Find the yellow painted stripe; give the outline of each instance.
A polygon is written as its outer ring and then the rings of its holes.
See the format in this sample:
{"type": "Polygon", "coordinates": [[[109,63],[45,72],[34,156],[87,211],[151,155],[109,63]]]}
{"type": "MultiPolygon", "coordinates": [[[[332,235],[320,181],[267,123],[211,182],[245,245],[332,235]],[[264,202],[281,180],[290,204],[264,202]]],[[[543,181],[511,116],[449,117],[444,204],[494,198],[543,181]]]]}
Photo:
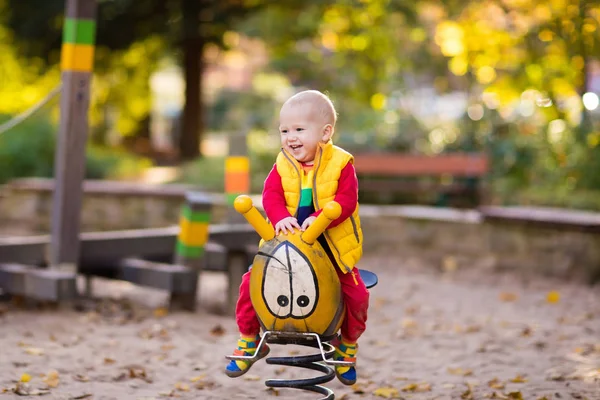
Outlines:
{"type": "Polygon", "coordinates": [[[205,245],[208,239],[209,224],[205,223],[194,223],[182,218],[180,221],[180,231],[178,237],[179,241],[184,244],[188,246],[201,246],[205,245]]]}
{"type": "Polygon", "coordinates": [[[227,173],[231,172],[235,173],[236,172],[249,172],[249,158],[244,156],[231,156],[226,158],[225,169],[227,173]]]}
{"type": "Polygon", "coordinates": [[[88,45],[81,45],[66,43],[64,43],[62,47],[61,56],[61,70],[68,71],[91,72],[93,68],[94,54],[94,46],[88,45]]]}

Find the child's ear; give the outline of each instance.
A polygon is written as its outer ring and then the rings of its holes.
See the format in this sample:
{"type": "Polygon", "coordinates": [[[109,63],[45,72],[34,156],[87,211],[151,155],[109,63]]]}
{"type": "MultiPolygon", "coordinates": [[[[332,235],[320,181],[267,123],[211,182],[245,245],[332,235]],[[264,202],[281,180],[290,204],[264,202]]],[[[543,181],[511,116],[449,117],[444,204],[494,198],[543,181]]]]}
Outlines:
{"type": "Polygon", "coordinates": [[[328,142],[331,138],[333,136],[334,130],[333,126],[330,124],[328,124],[324,126],[323,130],[323,134],[322,141],[324,142],[328,142]]]}

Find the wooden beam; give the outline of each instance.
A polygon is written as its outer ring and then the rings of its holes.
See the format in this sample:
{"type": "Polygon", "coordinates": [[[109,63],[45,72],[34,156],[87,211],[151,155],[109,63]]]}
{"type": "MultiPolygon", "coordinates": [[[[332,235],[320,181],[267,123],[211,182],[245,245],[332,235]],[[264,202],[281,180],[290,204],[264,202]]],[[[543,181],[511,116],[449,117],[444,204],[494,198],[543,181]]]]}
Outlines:
{"type": "Polygon", "coordinates": [[[65,20],[63,30],[63,43],[61,54],[62,86],[60,128],[55,155],[54,174],[55,181],[52,216],[50,260],[50,268],[76,272],[79,253],[80,214],[82,199],[82,187],[85,171],[85,152],[88,133],[88,119],[96,24],[96,0],[66,0],[65,20]]]}
{"type": "Polygon", "coordinates": [[[478,177],[486,175],[489,171],[488,158],[485,154],[479,153],[466,153],[444,154],[433,156],[429,156],[394,153],[366,153],[354,155],[354,163],[357,174],[389,176],[439,176],[446,175],[468,177],[478,177]]]}

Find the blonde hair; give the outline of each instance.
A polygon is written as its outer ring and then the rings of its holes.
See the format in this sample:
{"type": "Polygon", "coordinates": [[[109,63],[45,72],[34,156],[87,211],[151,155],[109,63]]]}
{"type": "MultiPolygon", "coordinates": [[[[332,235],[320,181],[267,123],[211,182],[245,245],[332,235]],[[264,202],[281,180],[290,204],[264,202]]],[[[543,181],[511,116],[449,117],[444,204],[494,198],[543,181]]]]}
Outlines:
{"type": "Polygon", "coordinates": [[[296,94],[291,97],[283,104],[282,108],[288,105],[288,106],[304,104],[309,104],[313,106],[320,116],[324,118],[325,121],[335,127],[337,119],[337,113],[333,104],[328,96],[317,90],[306,90],[296,94]]]}

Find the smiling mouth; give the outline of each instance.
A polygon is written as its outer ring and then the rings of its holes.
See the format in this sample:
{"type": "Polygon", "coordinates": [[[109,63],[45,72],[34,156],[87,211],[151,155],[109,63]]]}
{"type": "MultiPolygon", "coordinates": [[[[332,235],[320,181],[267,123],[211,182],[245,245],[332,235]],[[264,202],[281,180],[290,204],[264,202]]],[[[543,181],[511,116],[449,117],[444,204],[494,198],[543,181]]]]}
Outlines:
{"type": "Polygon", "coordinates": [[[292,145],[289,147],[293,150],[294,150],[298,149],[302,147],[302,145],[292,145]]]}

